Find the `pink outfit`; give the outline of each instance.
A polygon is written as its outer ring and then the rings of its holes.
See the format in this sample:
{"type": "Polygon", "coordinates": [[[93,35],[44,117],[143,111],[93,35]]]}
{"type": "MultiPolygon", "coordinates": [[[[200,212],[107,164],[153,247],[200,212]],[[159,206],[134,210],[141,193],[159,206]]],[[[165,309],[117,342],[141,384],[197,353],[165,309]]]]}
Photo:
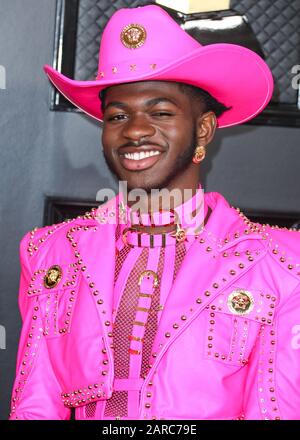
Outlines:
{"type": "MultiPolygon", "coordinates": [[[[77,419],[228,419],[300,419],[300,376],[299,361],[300,339],[300,288],[299,233],[252,224],[228,204],[219,193],[207,193],[205,197],[205,209],[212,213],[199,237],[177,245],[169,243],[164,248],[143,243],[143,247],[121,245],[118,237],[125,226],[99,222],[94,213],[50,227],[41,228],[26,234],[21,243],[20,251],[22,268],[20,287],[20,306],[23,322],[17,362],[17,375],[13,391],[11,419],[69,419],[71,407],[75,407],[77,419]],[[54,288],[46,288],[42,282],[46,273],[53,264],[62,267],[62,278],[54,288]],[[159,287],[154,286],[154,276],[142,277],[140,285],[127,286],[147,268],[158,275],[159,287]],[[232,307],[232,297],[237,290],[241,291],[249,304],[239,303],[239,310],[232,307]],[[130,299],[135,299],[127,311],[130,299]],[[137,338],[145,338],[142,344],[137,338]]],[[[108,203],[100,208],[104,213],[108,203]]]]}

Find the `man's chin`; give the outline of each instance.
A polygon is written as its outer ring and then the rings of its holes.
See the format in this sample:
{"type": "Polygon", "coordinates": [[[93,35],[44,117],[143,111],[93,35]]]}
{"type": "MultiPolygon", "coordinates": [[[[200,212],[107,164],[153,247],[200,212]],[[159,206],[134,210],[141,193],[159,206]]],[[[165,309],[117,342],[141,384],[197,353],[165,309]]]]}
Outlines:
{"type": "Polygon", "coordinates": [[[156,187],[155,183],[151,184],[152,183],[147,184],[146,182],[139,182],[141,181],[133,182],[127,181],[127,187],[128,191],[137,190],[135,189],[140,189],[149,193],[151,192],[151,189],[156,188],[156,187]]]}
{"type": "Polygon", "coordinates": [[[149,193],[153,189],[160,189],[160,182],[153,179],[153,173],[149,175],[145,169],[145,172],[141,171],[142,172],[135,172],[129,173],[133,175],[123,175],[123,173],[118,173],[114,171],[115,178],[119,181],[126,182],[127,189],[128,191],[137,189],[141,189],[149,193]]]}

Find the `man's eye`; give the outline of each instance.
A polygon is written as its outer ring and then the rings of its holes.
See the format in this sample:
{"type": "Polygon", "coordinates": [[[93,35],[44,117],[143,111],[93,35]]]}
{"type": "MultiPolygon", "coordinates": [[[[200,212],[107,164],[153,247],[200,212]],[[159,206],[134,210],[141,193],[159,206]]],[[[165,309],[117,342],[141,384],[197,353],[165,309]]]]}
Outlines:
{"type": "Polygon", "coordinates": [[[162,117],[168,117],[172,116],[172,113],[165,111],[158,111],[152,114],[155,116],[162,117]]]}
{"type": "Polygon", "coordinates": [[[110,116],[107,118],[109,122],[110,121],[118,121],[122,120],[126,118],[126,115],[124,114],[119,114],[111,116],[110,116]]]}

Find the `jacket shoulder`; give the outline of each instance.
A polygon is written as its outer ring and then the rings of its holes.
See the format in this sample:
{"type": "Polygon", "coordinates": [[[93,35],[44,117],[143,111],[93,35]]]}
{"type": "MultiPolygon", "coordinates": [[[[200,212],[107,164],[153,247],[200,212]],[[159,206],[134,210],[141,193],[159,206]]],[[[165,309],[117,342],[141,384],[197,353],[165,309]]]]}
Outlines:
{"type": "Polygon", "coordinates": [[[25,233],[20,242],[20,253],[21,259],[32,259],[44,249],[47,248],[63,238],[65,239],[68,230],[77,223],[83,224],[95,223],[96,219],[95,215],[96,209],[92,207],[92,210],[88,211],[83,215],[79,215],[73,219],[67,219],[61,222],[41,227],[36,227],[25,233]]]}
{"type": "Polygon", "coordinates": [[[275,261],[291,275],[295,276],[300,282],[300,231],[294,229],[284,228],[276,226],[265,225],[261,225],[261,231],[267,238],[269,253],[275,261]]]}
{"type": "Polygon", "coordinates": [[[259,234],[263,237],[268,248],[268,252],[277,263],[292,275],[296,276],[300,281],[300,231],[293,228],[280,227],[276,225],[262,224],[253,222],[248,218],[237,208],[240,217],[249,230],[259,234]]]}
{"type": "Polygon", "coordinates": [[[270,248],[272,252],[272,254],[276,256],[281,255],[280,258],[283,263],[284,260],[290,264],[290,265],[295,264],[300,265],[300,231],[295,229],[281,228],[277,226],[272,226],[266,225],[264,228],[269,237],[270,248]]]}

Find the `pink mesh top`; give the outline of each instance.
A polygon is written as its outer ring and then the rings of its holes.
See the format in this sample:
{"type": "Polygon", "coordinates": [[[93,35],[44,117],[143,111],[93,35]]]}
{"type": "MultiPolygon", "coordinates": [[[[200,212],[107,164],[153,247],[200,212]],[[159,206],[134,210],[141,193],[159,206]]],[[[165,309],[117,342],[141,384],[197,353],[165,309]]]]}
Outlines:
{"type": "Polygon", "coordinates": [[[175,238],[168,241],[164,247],[157,241],[151,245],[149,240],[143,240],[142,246],[124,244],[121,233],[132,224],[154,225],[159,226],[169,223],[174,217],[171,212],[155,213],[151,217],[147,215],[135,216],[126,205],[128,223],[119,225],[116,229],[116,239],[117,249],[114,286],[113,335],[114,359],[114,391],[111,398],[106,401],[92,403],[86,406],[86,417],[100,419],[137,419],[141,387],[153,360],[150,357],[159,319],[169,292],[179,270],[185,255],[202,226],[204,214],[202,191],[200,186],[197,193],[184,203],[175,208],[180,224],[187,232],[187,239],[183,242],[176,242],[175,238]],[[144,277],[139,285],[140,276],[146,269],[154,272],[150,278],[144,277]],[[154,283],[157,276],[157,285],[154,283]]]}

